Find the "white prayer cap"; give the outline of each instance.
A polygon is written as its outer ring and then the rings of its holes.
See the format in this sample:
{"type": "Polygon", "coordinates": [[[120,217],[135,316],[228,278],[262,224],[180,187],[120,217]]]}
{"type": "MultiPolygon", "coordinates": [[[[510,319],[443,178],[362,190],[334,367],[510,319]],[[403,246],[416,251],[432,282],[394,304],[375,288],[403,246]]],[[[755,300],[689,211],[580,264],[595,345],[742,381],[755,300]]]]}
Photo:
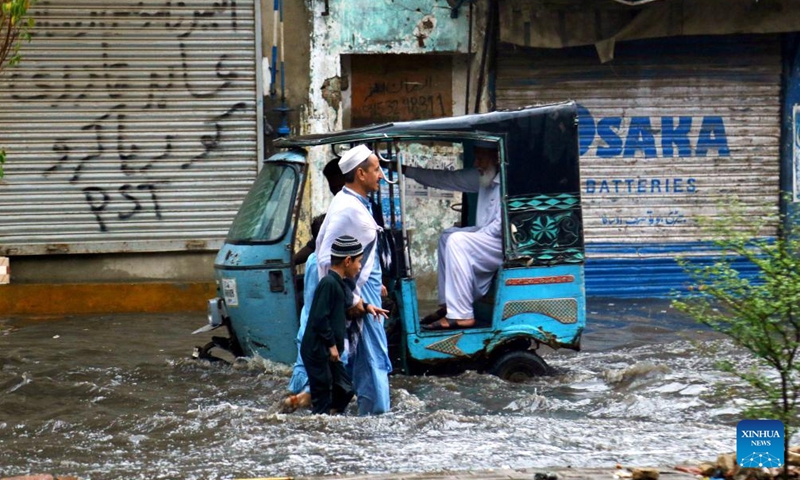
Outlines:
{"type": "Polygon", "coordinates": [[[350,149],[344,153],[338,163],[339,167],[343,174],[346,174],[355,168],[368,158],[373,153],[366,145],[362,144],[350,149]]]}

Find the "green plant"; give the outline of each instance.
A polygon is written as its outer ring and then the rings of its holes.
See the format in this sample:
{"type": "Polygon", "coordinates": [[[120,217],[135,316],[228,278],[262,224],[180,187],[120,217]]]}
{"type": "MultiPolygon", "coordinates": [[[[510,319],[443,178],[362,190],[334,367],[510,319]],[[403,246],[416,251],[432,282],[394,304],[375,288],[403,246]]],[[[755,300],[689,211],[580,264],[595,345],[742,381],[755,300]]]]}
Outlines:
{"type": "Polygon", "coordinates": [[[10,66],[15,66],[20,60],[20,56],[19,49],[23,40],[30,41],[30,30],[34,26],[34,21],[28,12],[31,2],[30,0],[0,0],[0,72],[7,63],[10,66]]]}
{"type": "MultiPolygon", "coordinates": [[[[790,437],[800,426],[797,401],[800,396],[800,365],[798,355],[800,348],[800,243],[782,228],[784,218],[778,216],[753,220],[752,215],[747,215],[741,205],[734,201],[721,209],[726,215],[706,225],[706,229],[716,238],[715,243],[723,253],[719,259],[710,264],[702,264],[683,257],[678,261],[694,283],[689,293],[674,301],[673,306],[703,324],[730,337],[735,344],[750,352],[758,361],[761,370],[739,371],[731,362],[720,362],[719,367],[743,380],[754,394],[753,401],[743,414],[747,418],[765,418],[781,420],[785,427],[784,455],[787,460],[790,437]],[[734,260],[744,258],[756,266],[758,275],[751,280],[743,276],[734,267],[734,260]],[[758,237],[768,222],[772,225],[778,225],[778,236],[775,240],[758,237]],[[764,375],[763,367],[777,375],[764,375]]],[[[784,466],[783,476],[788,479],[788,466],[784,466]]]]}
{"type": "MultiPolygon", "coordinates": [[[[6,65],[13,67],[18,64],[21,58],[19,51],[22,41],[30,41],[30,31],[35,23],[29,12],[31,0],[0,0],[0,73],[6,65]]],[[[4,175],[3,165],[6,159],[5,151],[0,148],[0,180],[4,175]]]]}

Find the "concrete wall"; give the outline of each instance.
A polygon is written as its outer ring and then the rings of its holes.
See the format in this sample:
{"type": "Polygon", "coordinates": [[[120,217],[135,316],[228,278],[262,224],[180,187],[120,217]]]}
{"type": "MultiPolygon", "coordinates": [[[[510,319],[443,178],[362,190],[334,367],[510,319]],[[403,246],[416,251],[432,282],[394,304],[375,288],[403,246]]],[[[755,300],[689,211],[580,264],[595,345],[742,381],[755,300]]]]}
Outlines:
{"type": "Polygon", "coordinates": [[[207,299],[214,297],[216,288],[213,277],[213,263],[216,252],[177,252],[163,253],[36,256],[18,256],[10,258],[11,284],[0,285],[0,315],[53,315],[128,312],[154,313],[167,312],[205,311],[207,299]]]}
{"type": "MultiPolygon", "coordinates": [[[[469,6],[461,6],[457,19],[450,18],[451,8],[446,0],[398,0],[390,3],[371,0],[328,0],[329,11],[324,13],[325,1],[284,2],[285,101],[282,101],[279,71],[274,96],[269,95],[269,85],[265,84],[264,110],[267,121],[274,131],[282,124],[282,116],[275,108],[288,106],[287,124],[292,135],[335,131],[347,127],[348,108],[347,69],[343,70],[342,54],[448,54],[453,56],[453,111],[455,115],[472,112],[486,18],[486,0],[476,1],[473,8],[474,22],[471,47],[469,43],[469,6]],[[472,88],[467,98],[467,77],[472,88]]],[[[205,310],[205,299],[213,294],[213,262],[216,251],[87,255],[19,256],[11,258],[11,285],[0,285],[0,306],[5,313],[73,313],[112,311],[205,310]],[[42,284],[56,286],[51,292],[67,292],[60,301],[43,302],[51,295],[41,289],[42,284]],[[90,300],[70,301],[70,296],[84,297],[90,300]]],[[[441,229],[452,222],[455,216],[441,213],[449,211],[441,199],[414,204],[424,220],[415,225],[415,271],[423,291],[433,292],[435,284],[435,246],[441,229]]],[[[331,197],[320,171],[328,157],[325,153],[313,152],[310,157],[313,169],[307,185],[305,218],[325,211],[331,197]]],[[[261,2],[261,45],[265,60],[271,64],[273,40],[273,0],[256,0],[261,2]]],[[[272,149],[269,128],[265,128],[268,134],[265,149],[268,155],[272,149]]],[[[488,97],[484,83],[483,110],[488,97]]]]}
{"type": "MultiPolygon", "coordinates": [[[[350,100],[348,54],[448,54],[453,56],[452,88],[453,114],[473,113],[475,93],[480,56],[477,52],[482,45],[486,21],[486,1],[478,1],[473,8],[472,44],[469,43],[470,9],[466,4],[460,8],[457,18],[451,18],[451,8],[446,0],[400,0],[393,2],[376,2],[372,0],[328,0],[329,10],[325,11],[325,2],[309,1],[312,26],[310,61],[309,107],[303,120],[304,133],[324,133],[348,128],[350,100]],[[472,90],[467,98],[468,77],[472,90]]],[[[428,297],[434,298],[436,285],[435,252],[441,230],[457,220],[457,215],[448,208],[453,201],[434,198],[414,202],[415,222],[412,250],[414,270],[421,292],[428,292],[428,297]]],[[[320,170],[331,157],[328,150],[321,149],[310,153],[312,171],[308,183],[311,209],[306,215],[318,215],[326,210],[332,198],[320,170]]]]}
{"type": "Polygon", "coordinates": [[[71,283],[79,284],[103,282],[108,283],[117,283],[143,281],[171,281],[180,282],[213,281],[213,265],[216,252],[172,252],[166,253],[129,254],[33,256],[12,257],[10,263],[13,284],[54,283],[58,284],[71,283]]]}

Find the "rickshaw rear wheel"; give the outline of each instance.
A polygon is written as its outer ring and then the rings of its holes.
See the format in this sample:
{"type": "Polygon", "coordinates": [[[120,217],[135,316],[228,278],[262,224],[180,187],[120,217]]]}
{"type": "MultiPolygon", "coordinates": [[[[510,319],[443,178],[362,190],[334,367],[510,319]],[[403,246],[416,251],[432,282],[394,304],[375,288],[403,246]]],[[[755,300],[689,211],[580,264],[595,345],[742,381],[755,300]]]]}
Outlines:
{"type": "Polygon", "coordinates": [[[548,375],[551,370],[544,360],[537,354],[531,351],[511,351],[500,356],[493,364],[489,370],[491,374],[495,375],[504,380],[513,383],[523,383],[537,377],[548,375]]]}

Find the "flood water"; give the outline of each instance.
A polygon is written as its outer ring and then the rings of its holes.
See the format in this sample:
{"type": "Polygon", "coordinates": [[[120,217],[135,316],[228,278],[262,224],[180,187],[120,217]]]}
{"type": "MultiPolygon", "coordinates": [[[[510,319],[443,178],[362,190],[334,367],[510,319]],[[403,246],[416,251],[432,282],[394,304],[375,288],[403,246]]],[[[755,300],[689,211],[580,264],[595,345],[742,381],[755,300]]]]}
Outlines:
{"type": "Polygon", "coordinates": [[[0,319],[0,477],[30,473],[72,474],[84,479],[218,478],[349,473],[410,472],[511,467],[646,465],[663,466],[710,458],[735,449],[735,428],[744,401],[733,380],[718,372],[714,361],[727,358],[746,368],[752,363],[729,342],[674,312],[667,301],[590,300],[588,323],[581,352],[546,352],[543,356],[559,373],[524,385],[510,385],[492,376],[467,373],[452,377],[423,377],[391,376],[392,412],[377,417],[334,417],[279,413],[278,404],[283,397],[291,368],[258,360],[233,364],[190,360],[191,347],[207,342],[211,334],[193,336],[189,333],[205,323],[204,315],[127,315],[76,317],[56,320],[0,319]]]}

